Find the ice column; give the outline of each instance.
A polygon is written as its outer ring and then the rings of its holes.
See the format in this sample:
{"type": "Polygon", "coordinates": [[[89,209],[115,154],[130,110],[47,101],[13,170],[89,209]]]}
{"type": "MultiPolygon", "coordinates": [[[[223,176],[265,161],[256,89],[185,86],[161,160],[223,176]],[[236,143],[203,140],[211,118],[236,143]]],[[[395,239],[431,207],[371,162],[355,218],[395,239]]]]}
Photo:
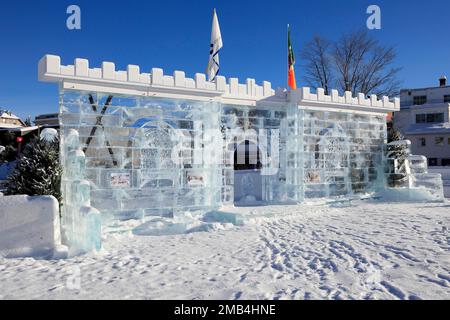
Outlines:
{"type": "Polygon", "coordinates": [[[71,129],[63,141],[61,148],[65,156],[64,167],[65,165],[65,173],[62,184],[64,201],[63,206],[63,226],[67,242],[70,248],[72,254],[92,251],[101,249],[101,219],[99,211],[91,207],[90,194],[90,185],[89,181],[85,180],[85,155],[80,146],[79,139],[79,133],[75,129],[71,129]]]}

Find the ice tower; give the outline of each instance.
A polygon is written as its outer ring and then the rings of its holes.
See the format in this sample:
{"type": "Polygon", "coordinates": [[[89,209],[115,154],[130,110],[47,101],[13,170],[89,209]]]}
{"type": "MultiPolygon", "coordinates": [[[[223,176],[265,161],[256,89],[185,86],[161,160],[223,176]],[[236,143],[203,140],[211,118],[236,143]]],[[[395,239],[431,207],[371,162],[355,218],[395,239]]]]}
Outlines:
{"type": "Polygon", "coordinates": [[[126,71],[116,71],[114,63],[104,62],[100,68],[90,68],[88,60],[76,59],[74,65],[62,65],[59,56],[47,55],[39,61],[39,80],[59,83],[62,162],[64,166],[63,190],[64,226],[69,241],[83,248],[98,247],[100,223],[105,229],[119,221],[160,217],[176,218],[187,211],[194,212],[211,210],[223,204],[258,203],[298,203],[312,198],[345,197],[373,193],[386,187],[385,163],[386,125],[386,113],[399,110],[399,101],[346,92],[342,97],[335,89],[328,96],[319,88],[313,94],[308,87],[289,92],[283,89],[273,90],[269,81],[258,86],[252,78],[242,84],[235,78],[217,77],[214,82],[207,82],[205,74],[196,74],[194,78],[187,78],[184,72],[176,71],[171,75],[165,75],[161,69],[154,68],[148,73],[141,73],[139,66],[129,65],[126,71]]]}

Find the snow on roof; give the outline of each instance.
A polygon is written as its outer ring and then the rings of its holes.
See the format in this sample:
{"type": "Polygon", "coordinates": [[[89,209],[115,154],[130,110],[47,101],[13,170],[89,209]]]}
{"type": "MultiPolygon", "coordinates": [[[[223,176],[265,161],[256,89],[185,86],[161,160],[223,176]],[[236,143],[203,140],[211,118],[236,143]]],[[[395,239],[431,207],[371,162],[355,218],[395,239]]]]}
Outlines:
{"type": "Polygon", "coordinates": [[[406,134],[412,135],[415,134],[431,134],[446,133],[450,133],[450,123],[446,122],[448,123],[431,124],[433,125],[427,124],[414,124],[409,127],[406,131],[406,134]]]}
{"type": "Polygon", "coordinates": [[[11,119],[21,120],[20,119],[20,118],[8,111],[0,109],[0,118],[11,119]]]}

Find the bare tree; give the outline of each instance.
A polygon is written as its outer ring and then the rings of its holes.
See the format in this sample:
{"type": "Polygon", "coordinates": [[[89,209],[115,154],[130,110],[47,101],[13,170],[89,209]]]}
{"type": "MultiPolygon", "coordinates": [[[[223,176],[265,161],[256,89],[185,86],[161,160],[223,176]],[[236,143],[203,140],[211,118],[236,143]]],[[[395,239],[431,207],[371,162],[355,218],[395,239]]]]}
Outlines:
{"type": "Polygon", "coordinates": [[[343,35],[338,41],[330,42],[316,35],[302,52],[301,56],[304,62],[305,72],[305,78],[309,85],[316,86],[324,88],[327,93],[331,87],[335,87],[342,92],[347,91],[351,91],[355,93],[361,92],[367,95],[375,94],[379,96],[385,95],[392,96],[398,95],[400,84],[396,77],[401,68],[392,67],[396,57],[396,52],[394,48],[382,45],[376,40],[369,35],[367,31],[360,31],[343,35]]]}
{"type": "Polygon", "coordinates": [[[330,54],[330,42],[316,35],[301,54],[302,60],[306,62],[304,71],[306,80],[310,86],[320,87],[324,89],[326,94],[329,94],[330,86],[333,82],[332,65],[332,57],[330,54]]]}

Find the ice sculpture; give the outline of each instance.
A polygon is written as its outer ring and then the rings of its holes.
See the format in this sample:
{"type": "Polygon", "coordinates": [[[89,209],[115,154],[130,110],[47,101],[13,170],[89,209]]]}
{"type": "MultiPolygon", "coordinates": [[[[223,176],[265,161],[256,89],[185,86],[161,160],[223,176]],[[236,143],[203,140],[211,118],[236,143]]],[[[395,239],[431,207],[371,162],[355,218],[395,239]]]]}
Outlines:
{"type": "Polygon", "coordinates": [[[85,155],[80,146],[79,141],[79,132],[70,128],[66,137],[61,141],[62,158],[65,159],[64,164],[64,172],[62,182],[62,187],[64,198],[64,202],[62,207],[63,229],[63,234],[67,242],[70,246],[70,254],[76,254],[82,252],[88,252],[101,249],[101,217],[99,211],[92,207],[90,199],[91,195],[90,181],[85,180],[86,168],[85,164],[86,160],[85,155]]]}
{"type": "Polygon", "coordinates": [[[268,81],[258,86],[253,78],[239,84],[238,79],[218,76],[214,82],[207,82],[204,75],[197,74],[191,79],[179,70],[168,76],[160,69],[154,67],[150,73],[141,73],[138,66],[129,66],[126,71],[116,71],[113,63],[104,63],[101,68],[89,68],[88,60],[76,59],[74,66],[63,66],[59,57],[47,55],[39,62],[39,78],[44,81],[59,82],[60,88],[61,159],[64,166],[63,193],[63,218],[68,242],[81,251],[100,247],[100,230],[125,230],[128,225],[142,225],[133,229],[136,234],[160,234],[165,231],[179,233],[196,227],[191,218],[214,210],[223,205],[239,205],[239,201],[261,204],[302,202],[315,198],[335,199],[373,195],[389,187],[396,190],[427,190],[432,199],[441,199],[439,177],[427,174],[425,159],[406,154],[404,160],[384,154],[387,137],[386,113],[399,111],[400,101],[346,92],[342,95],[334,89],[329,96],[320,87],[313,93],[308,87],[288,92],[283,89],[274,91],[268,81]]]}
{"type": "Polygon", "coordinates": [[[58,135],[58,133],[56,129],[50,128],[46,128],[41,132],[40,137],[40,139],[47,142],[51,142],[55,140],[58,135]]]}
{"type": "Polygon", "coordinates": [[[388,188],[382,192],[383,197],[392,201],[403,201],[407,200],[414,201],[429,201],[440,202],[444,201],[444,194],[443,183],[441,175],[428,173],[427,157],[421,156],[411,155],[410,147],[412,143],[408,140],[401,141],[395,141],[387,144],[387,178],[388,188]]]}

